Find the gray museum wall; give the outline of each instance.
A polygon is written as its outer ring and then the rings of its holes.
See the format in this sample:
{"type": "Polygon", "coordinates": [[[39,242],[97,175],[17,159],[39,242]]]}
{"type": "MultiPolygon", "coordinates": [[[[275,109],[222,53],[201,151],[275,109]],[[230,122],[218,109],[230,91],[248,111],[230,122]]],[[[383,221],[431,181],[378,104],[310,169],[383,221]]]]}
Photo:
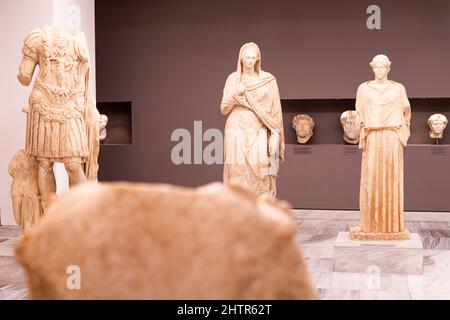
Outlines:
{"type": "MultiPolygon", "coordinates": [[[[169,139],[176,128],[186,128],[193,134],[194,120],[202,120],[203,131],[212,128],[224,129],[226,118],[220,114],[219,107],[226,76],[235,70],[239,48],[244,42],[255,41],[262,49],[262,68],[276,75],[282,99],[354,99],[358,84],[373,77],[368,62],[377,53],[386,53],[393,62],[390,78],[404,84],[410,98],[450,98],[450,2],[442,0],[420,1],[376,1],[381,9],[381,30],[368,30],[366,9],[373,1],[313,1],[210,1],[116,1],[96,0],[97,98],[98,102],[131,102],[132,144],[103,144],[100,156],[100,181],[123,180],[172,183],[187,186],[195,186],[222,179],[222,165],[174,165],[171,159],[172,148],[178,143],[169,139]]],[[[359,150],[337,143],[300,147],[292,143],[288,147],[286,163],[281,169],[278,185],[280,198],[287,199],[297,208],[358,209],[359,150]]],[[[413,120],[415,145],[405,150],[405,204],[407,210],[425,210],[450,211],[450,198],[445,194],[450,182],[450,170],[444,170],[450,162],[448,144],[438,148],[426,144],[426,127],[413,120]]],[[[322,127],[321,135],[342,135],[334,126],[322,127]]],[[[426,107],[421,106],[419,120],[427,116],[426,107]]],[[[338,115],[339,106],[330,114],[338,115]]],[[[294,130],[286,124],[285,131],[294,130]]],[[[322,113],[330,117],[325,108],[322,113]]],[[[434,111],[430,104],[429,115],[434,111]]]]}

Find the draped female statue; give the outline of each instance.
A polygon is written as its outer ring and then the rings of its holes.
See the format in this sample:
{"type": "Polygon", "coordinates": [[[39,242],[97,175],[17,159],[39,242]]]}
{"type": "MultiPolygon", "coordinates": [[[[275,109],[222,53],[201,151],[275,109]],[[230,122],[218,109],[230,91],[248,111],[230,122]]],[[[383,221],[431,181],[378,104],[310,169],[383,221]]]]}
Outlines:
{"type": "Polygon", "coordinates": [[[359,240],[400,240],[409,238],[409,232],[405,229],[403,214],[404,205],[403,174],[403,150],[410,135],[410,124],[411,112],[410,105],[404,85],[387,79],[391,63],[386,55],[376,55],[370,64],[375,76],[374,80],[362,83],[357,90],[356,108],[361,120],[361,130],[359,146],[363,151],[362,158],[360,193],[360,200],[361,222],[360,226],[351,230],[351,238],[359,240]]]}
{"type": "Polygon", "coordinates": [[[246,43],[240,49],[236,71],[229,75],[226,81],[220,108],[222,113],[228,116],[225,127],[224,168],[224,184],[239,185],[251,191],[257,196],[264,194],[276,196],[276,179],[280,160],[284,160],[284,137],[281,104],[276,78],[270,73],[261,70],[261,54],[258,46],[254,43],[246,43]]]}

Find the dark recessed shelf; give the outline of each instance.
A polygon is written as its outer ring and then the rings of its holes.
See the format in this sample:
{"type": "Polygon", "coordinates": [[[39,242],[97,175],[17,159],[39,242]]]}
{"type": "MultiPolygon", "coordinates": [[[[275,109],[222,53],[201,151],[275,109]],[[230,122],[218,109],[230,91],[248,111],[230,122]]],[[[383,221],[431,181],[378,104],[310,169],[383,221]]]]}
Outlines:
{"type": "MultiPolygon", "coordinates": [[[[291,99],[282,101],[286,146],[285,161],[280,170],[277,183],[279,197],[289,201],[294,208],[310,209],[351,210],[359,210],[359,188],[362,150],[356,145],[346,144],[342,137],[343,132],[340,122],[341,113],[349,109],[354,109],[355,99],[291,99]],[[292,127],[292,119],[298,113],[307,113],[315,119],[314,136],[305,144],[297,144],[295,131],[292,127]]],[[[445,134],[437,146],[429,136],[427,118],[434,113],[442,113],[450,119],[450,98],[409,98],[412,110],[411,129],[411,136],[404,151],[405,210],[418,211],[450,211],[450,200],[446,194],[450,184],[450,172],[448,168],[450,161],[450,133],[445,134]]]]}
{"type": "MultiPolygon", "coordinates": [[[[292,120],[294,116],[300,113],[305,113],[311,115],[315,121],[314,134],[306,145],[323,144],[329,144],[346,145],[342,137],[343,133],[340,122],[340,116],[345,110],[354,109],[355,99],[282,99],[282,104],[285,132],[286,144],[296,144],[296,138],[295,131],[292,127],[292,120]]],[[[409,98],[412,110],[411,127],[411,136],[408,143],[418,145],[434,145],[432,140],[429,136],[429,129],[427,124],[427,120],[429,116],[435,113],[442,113],[450,120],[450,98],[409,98]]],[[[444,132],[444,136],[440,141],[440,145],[450,145],[450,135],[444,132]]]]}
{"type": "Polygon", "coordinates": [[[100,113],[107,115],[108,119],[107,130],[107,135],[105,140],[101,141],[101,146],[128,146],[132,144],[132,104],[129,100],[125,102],[98,102],[97,107],[100,113]]]}

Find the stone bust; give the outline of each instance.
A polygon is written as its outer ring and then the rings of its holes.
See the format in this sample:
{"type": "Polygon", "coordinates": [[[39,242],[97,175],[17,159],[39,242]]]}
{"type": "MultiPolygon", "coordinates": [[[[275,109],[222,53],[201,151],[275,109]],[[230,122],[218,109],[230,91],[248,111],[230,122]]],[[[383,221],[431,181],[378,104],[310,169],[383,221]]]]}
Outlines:
{"type": "Polygon", "coordinates": [[[428,119],[428,125],[430,129],[430,130],[429,134],[431,138],[436,139],[440,139],[443,137],[443,133],[448,123],[448,121],[445,115],[441,114],[432,114],[428,119]]]}
{"type": "Polygon", "coordinates": [[[361,123],[360,118],[356,110],[348,110],[343,112],[340,118],[341,125],[344,131],[343,138],[347,143],[354,144],[358,144],[359,142],[360,133],[361,127],[361,123]]]}
{"type": "Polygon", "coordinates": [[[313,129],[315,124],[314,119],[310,116],[306,114],[297,114],[293,119],[292,123],[292,127],[296,130],[297,140],[299,144],[303,144],[307,143],[309,139],[313,136],[313,129]]]}
{"type": "Polygon", "coordinates": [[[108,117],[104,114],[100,114],[99,121],[99,140],[101,140],[101,141],[105,139],[107,135],[107,131],[106,127],[108,122],[108,117]]]}

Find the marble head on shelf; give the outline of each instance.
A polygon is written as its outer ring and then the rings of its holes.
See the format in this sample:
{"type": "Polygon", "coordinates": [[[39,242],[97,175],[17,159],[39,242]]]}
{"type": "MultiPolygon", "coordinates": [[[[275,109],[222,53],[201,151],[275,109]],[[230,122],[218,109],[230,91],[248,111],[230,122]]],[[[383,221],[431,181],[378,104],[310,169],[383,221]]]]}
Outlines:
{"type": "Polygon", "coordinates": [[[356,110],[347,110],[342,113],[340,119],[341,125],[344,133],[343,138],[347,143],[354,144],[358,144],[360,135],[361,127],[361,123],[360,118],[356,110]]]}
{"type": "Polygon", "coordinates": [[[306,114],[297,114],[293,119],[292,123],[292,127],[296,130],[297,140],[299,144],[305,144],[313,135],[313,131],[315,123],[313,118],[310,116],[306,114]]]}
{"type": "Polygon", "coordinates": [[[430,130],[429,134],[431,138],[436,139],[440,139],[443,137],[443,133],[446,127],[447,127],[448,121],[446,116],[442,114],[432,114],[428,119],[428,125],[430,129],[430,130]]]}
{"type": "Polygon", "coordinates": [[[108,117],[104,114],[100,114],[99,121],[99,140],[101,140],[101,141],[105,139],[107,135],[107,131],[106,127],[108,122],[108,117]]]}

